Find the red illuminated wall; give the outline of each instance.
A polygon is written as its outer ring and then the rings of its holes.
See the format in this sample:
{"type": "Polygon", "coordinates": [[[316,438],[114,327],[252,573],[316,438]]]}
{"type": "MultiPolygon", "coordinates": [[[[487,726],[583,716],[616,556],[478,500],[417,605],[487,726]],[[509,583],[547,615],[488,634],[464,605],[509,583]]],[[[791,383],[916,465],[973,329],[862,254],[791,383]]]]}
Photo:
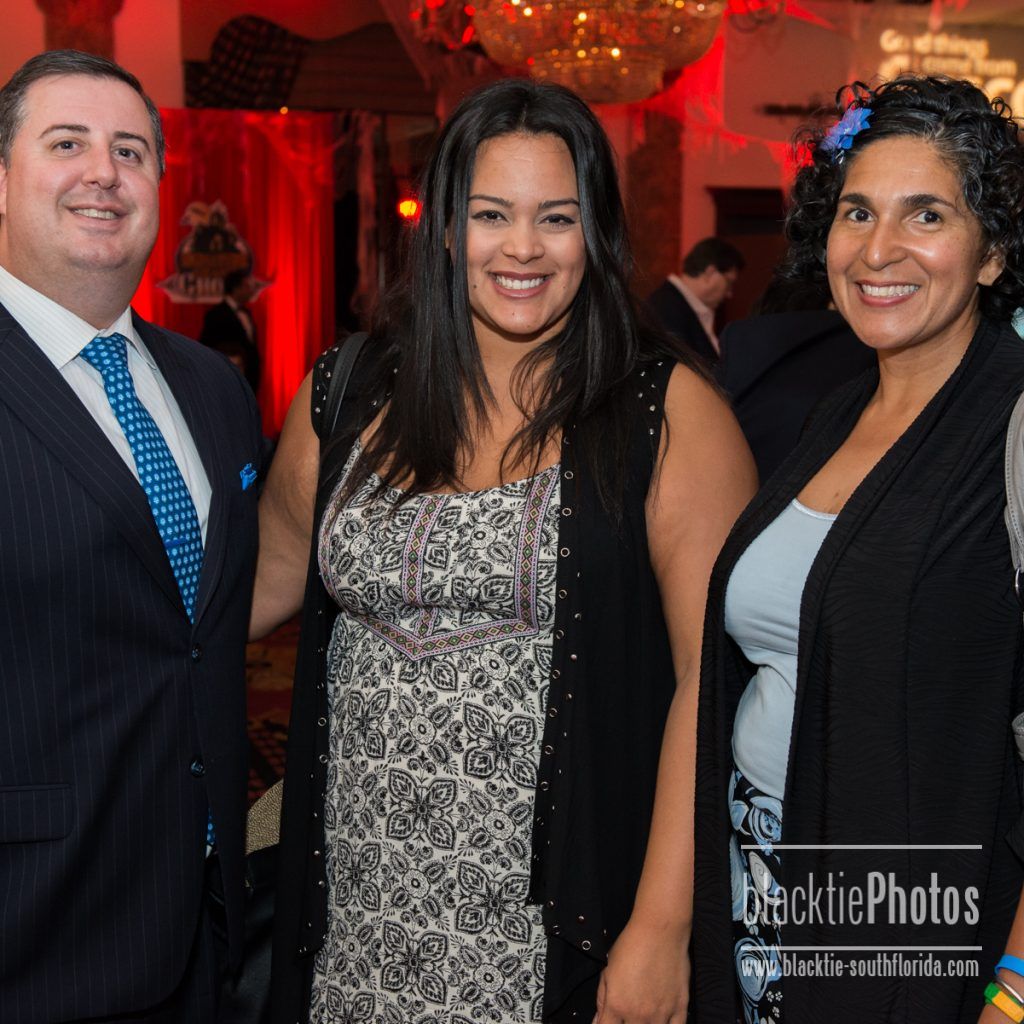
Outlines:
{"type": "Polygon", "coordinates": [[[231,219],[254,252],[256,277],[273,282],[252,305],[263,354],[263,379],[259,396],[266,434],[278,434],[291,399],[316,356],[334,341],[333,259],[333,193],[330,115],[303,113],[276,114],[257,112],[205,110],[162,110],[168,150],[168,170],[161,187],[161,230],[133,305],[142,316],[194,338],[198,336],[207,305],[174,303],[156,284],[175,272],[174,253],[189,230],[180,223],[188,203],[224,201],[231,219]]]}

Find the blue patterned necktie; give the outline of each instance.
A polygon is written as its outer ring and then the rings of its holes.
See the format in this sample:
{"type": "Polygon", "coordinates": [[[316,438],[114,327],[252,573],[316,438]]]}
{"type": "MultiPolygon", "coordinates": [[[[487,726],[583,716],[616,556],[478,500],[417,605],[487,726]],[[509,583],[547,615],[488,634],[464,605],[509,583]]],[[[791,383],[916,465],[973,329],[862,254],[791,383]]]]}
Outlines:
{"type": "MultiPolygon", "coordinates": [[[[180,471],[160,430],[138,397],[128,368],[125,336],[116,333],[106,337],[96,337],[85,346],[80,355],[102,375],[107,398],[131,450],[142,487],[146,495],[189,618],[193,619],[203,556],[202,535],[194,504],[180,471]]],[[[213,845],[213,826],[208,821],[207,843],[213,845]]]]}

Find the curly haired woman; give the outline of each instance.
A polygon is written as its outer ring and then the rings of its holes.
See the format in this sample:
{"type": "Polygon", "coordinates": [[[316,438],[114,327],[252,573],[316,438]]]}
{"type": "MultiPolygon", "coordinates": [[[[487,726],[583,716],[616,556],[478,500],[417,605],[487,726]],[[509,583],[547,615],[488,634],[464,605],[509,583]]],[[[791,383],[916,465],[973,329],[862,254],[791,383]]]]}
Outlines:
{"type": "Polygon", "coordinates": [[[985,976],[1005,954],[1024,956],[1024,914],[1016,913],[1024,877],[1021,769],[1009,723],[1024,707],[1021,620],[1004,523],[1003,447],[1010,412],[1024,385],[1024,346],[1010,328],[1011,313],[1024,302],[1024,155],[1010,112],[965,81],[903,75],[872,90],[858,84],[840,124],[811,140],[812,162],[798,173],[787,229],[792,246],[783,272],[792,280],[828,281],[836,306],[879,364],[824,402],[796,449],[744,513],[718,559],[710,585],[698,723],[694,940],[695,1016],[698,1023],[856,1021],[943,1024],[1019,1020],[1011,992],[1024,993],[1024,979],[1003,968],[987,991],[985,976]]]}

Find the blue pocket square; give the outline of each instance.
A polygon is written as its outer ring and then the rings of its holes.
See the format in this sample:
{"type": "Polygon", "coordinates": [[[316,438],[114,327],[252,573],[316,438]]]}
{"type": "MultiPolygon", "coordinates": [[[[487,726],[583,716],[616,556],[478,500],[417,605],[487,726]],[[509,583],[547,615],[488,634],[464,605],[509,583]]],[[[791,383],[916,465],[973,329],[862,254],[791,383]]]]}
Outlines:
{"type": "Polygon", "coordinates": [[[243,490],[247,490],[257,479],[257,472],[251,463],[247,463],[240,471],[241,484],[243,490]]]}

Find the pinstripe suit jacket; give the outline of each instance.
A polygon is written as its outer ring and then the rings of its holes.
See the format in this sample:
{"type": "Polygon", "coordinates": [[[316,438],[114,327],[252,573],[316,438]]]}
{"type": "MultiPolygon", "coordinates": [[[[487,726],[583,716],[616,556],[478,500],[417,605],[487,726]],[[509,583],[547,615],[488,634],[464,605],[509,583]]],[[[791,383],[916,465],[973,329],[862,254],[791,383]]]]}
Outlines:
{"type": "Polygon", "coordinates": [[[206,808],[211,808],[217,829],[232,944],[237,947],[241,912],[246,768],[244,654],[256,550],[256,487],[242,490],[240,471],[248,462],[258,466],[260,433],[251,391],[223,358],[196,343],[136,319],[136,327],[180,405],[212,487],[211,508],[194,624],[187,617],[144,492],[69,386],[8,312],[0,305],[0,960],[0,1019],[7,1024],[39,1024],[143,1010],[168,996],[182,977],[195,934],[203,886],[206,808]]]}

